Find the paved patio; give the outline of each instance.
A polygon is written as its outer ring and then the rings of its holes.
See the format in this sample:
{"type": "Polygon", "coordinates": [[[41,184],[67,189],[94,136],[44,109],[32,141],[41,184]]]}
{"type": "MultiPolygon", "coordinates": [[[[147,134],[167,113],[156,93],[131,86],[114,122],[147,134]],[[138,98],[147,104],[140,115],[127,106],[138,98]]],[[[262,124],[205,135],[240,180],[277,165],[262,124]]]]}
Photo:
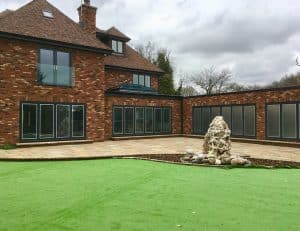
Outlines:
{"type": "MultiPolygon", "coordinates": [[[[27,148],[21,148],[10,150],[0,150],[0,159],[48,159],[71,158],[80,158],[114,156],[126,155],[143,154],[182,154],[188,149],[192,149],[196,151],[202,149],[203,140],[198,138],[175,137],[171,138],[163,138],[149,139],[129,140],[113,141],[97,142],[89,144],[64,145],[54,146],[33,147],[27,148]]],[[[267,145],[254,144],[233,142],[232,145],[232,153],[242,155],[248,155],[254,158],[281,160],[291,160],[300,162],[300,149],[298,148],[273,146],[267,145]]]]}

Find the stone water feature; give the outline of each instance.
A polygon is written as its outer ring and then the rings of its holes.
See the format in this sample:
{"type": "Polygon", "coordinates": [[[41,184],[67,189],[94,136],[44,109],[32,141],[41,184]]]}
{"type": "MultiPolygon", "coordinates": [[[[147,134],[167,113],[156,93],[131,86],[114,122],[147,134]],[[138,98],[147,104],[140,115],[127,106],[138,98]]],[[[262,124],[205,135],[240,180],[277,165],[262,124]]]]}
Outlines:
{"type": "Polygon", "coordinates": [[[205,136],[204,139],[203,149],[202,152],[194,152],[190,150],[187,151],[184,157],[181,158],[181,161],[185,163],[196,163],[200,164],[204,163],[214,165],[223,165],[246,166],[250,166],[251,162],[248,160],[237,155],[232,155],[230,151],[231,151],[231,142],[230,138],[231,132],[227,124],[224,120],[222,116],[216,116],[211,123],[205,136]]]}

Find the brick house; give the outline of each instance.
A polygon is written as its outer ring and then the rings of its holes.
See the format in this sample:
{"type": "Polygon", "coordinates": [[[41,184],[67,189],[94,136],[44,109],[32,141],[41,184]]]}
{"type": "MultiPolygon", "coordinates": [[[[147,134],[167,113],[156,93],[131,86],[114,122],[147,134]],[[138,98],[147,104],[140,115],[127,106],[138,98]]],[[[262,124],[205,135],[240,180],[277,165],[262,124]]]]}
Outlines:
{"type": "Polygon", "coordinates": [[[270,139],[300,141],[300,87],[235,93],[230,93],[208,96],[187,97],[162,95],[157,92],[159,81],[163,73],[160,69],[142,57],[128,45],[130,38],[114,27],[104,31],[96,27],[96,8],[87,0],[78,8],[79,24],[73,21],[45,0],[34,0],[15,11],[6,10],[0,14],[0,144],[12,143],[78,141],[102,141],[114,137],[170,135],[203,135],[211,119],[218,114],[223,115],[232,128],[233,135],[240,138],[265,140],[270,139]]]}

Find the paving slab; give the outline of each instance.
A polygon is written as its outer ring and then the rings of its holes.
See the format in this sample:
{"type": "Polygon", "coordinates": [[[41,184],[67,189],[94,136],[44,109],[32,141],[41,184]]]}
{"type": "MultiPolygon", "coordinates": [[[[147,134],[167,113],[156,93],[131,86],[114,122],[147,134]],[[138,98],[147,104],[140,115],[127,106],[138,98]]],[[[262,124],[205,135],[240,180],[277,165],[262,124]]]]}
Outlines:
{"type": "MultiPolygon", "coordinates": [[[[0,150],[0,159],[55,159],[94,158],[101,157],[146,154],[183,154],[187,149],[191,149],[195,151],[202,151],[203,139],[186,137],[172,137],[170,138],[159,138],[147,139],[127,140],[111,141],[97,142],[86,144],[82,144],[62,145],[19,148],[11,150],[0,150]]],[[[232,145],[232,154],[247,155],[253,158],[270,159],[276,160],[295,161],[300,162],[300,148],[274,146],[270,145],[266,145],[245,143],[233,142],[232,145]]]]}

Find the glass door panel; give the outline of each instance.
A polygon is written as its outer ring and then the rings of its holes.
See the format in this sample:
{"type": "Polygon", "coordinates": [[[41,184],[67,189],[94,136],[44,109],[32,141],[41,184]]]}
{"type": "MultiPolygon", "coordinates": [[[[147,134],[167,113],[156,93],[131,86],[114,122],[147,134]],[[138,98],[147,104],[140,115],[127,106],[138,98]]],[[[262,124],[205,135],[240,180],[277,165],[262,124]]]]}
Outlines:
{"type": "Polygon", "coordinates": [[[35,104],[23,104],[22,107],[22,139],[37,139],[37,105],[35,104]]]}
{"type": "Polygon", "coordinates": [[[134,108],[132,107],[127,107],[125,108],[124,109],[124,122],[125,120],[124,127],[124,133],[127,134],[133,134],[134,132],[134,108]]]}
{"type": "Polygon", "coordinates": [[[68,105],[57,105],[56,118],[56,128],[57,138],[66,138],[70,137],[70,106],[68,105]]]}
{"type": "Polygon", "coordinates": [[[41,104],[40,107],[40,132],[39,137],[42,139],[50,138],[54,138],[54,105],[48,104],[41,104]]]}
{"type": "Polygon", "coordinates": [[[84,113],[84,106],[82,105],[73,105],[72,108],[72,137],[84,137],[84,127],[85,121],[84,123],[85,118],[84,113]]]}

